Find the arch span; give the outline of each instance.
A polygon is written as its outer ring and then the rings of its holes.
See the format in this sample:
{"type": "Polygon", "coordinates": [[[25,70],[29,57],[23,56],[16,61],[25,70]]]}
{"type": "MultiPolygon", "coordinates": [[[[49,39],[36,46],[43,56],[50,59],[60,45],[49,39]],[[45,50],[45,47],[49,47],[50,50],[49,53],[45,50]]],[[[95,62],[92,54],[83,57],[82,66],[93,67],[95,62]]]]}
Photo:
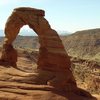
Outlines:
{"type": "MultiPolygon", "coordinates": [[[[43,10],[37,10],[39,9],[20,7],[22,8],[16,8],[12,13],[10,17],[9,17],[5,26],[5,36],[3,48],[1,59],[4,61],[9,62],[9,64],[16,65],[17,59],[17,51],[13,48],[12,44],[19,32],[21,27],[24,25],[29,25],[29,27],[33,29],[37,34],[39,39],[40,46],[39,51],[39,57],[37,65],[38,65],[37,69],[47,70],[50,71],[55,72],[59,72],[66,73],[65,76],[62,74],[61,78],[62,77],[68,77],[70,78],[65,78],[63,83],[62,84],[70,83],[70,84],[74,83],[76,85],[74,78],[70,69],[71,65],[70,59],[65,50],[61,40],[58,35],[56,31],[51,28],[48,22],[44,17],[45,13],[43,10]]],[[[59,80],[59,77],[58,78],[59,80]]]]}

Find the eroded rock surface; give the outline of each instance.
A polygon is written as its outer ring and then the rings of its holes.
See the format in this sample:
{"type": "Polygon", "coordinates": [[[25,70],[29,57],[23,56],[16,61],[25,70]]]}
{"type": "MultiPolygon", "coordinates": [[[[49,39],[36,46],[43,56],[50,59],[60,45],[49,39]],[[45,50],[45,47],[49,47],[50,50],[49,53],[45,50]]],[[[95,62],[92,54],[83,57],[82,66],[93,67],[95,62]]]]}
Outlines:
{"type": "MultiPolygon", "coordinates": [[[[38,67],[37,68],[39,69],[51,71],[55,72],[59,72],[60,74],[61,80],[59,80],[59,75],[57,79],[55,78],[51,81],[51,80],[47,83],[50,85],[56,85],[54,84],[58,82],[63,80],[61,79],[64,78],[62,83],[60,84],[66,86],[67,83],[74,84],[76,87],[76,83],[70,69],[71,65],[70,59],[65,50],[61,40],[60,39],[56,31],[52,29],[51,28],[48,22],[44,17],[45,14],[43,10],[39,10],[31,8],[16,8],[18,9],[14,9],[13,13],[11,15],[8,19],[5,28],[5,36],[3,50],[1,59],[4,61],[11,63],[11,62],[15,65],[16,65],[17,59],[17,53],[16,55],[15,50],[12,46],[12,43],[15,39],[19,32],[21,27],[26,24],[36,32],[39,38],[40,47],[39,52],[39,58],[37,63],[38,67]],[[62,77],[65,76],[67,77],[62,77]]],[[[56,77],[58,76],[54,76],[56,77]]]]}
{"type": "MultiPolygon", "coordinates": [[[[59,37],[56,31],[52,29],[51,28],[48,22],[44,17],[44,12],[43,10],[39,10],[31,8],[16,8],[18,9],[14,9],[13,13],[11,15],[8,19],[5,28],[5,35],[4,45],[8,45],[3,47],[5,48],[4,49],[10,48],[9,47],[15,39],[19,32],[21,27],[26,24],[36,32],[39,38],[40,47],[39,52],[38,68],[47,70],[56,71],[65,71],[70,69],[71,63],[69,57],[66,52],[63,45],[62,46],[62,42],[59,37]]],[[[8,56],[8,58],[7,57],[9,63],[10,60],[8,56]]],[[[4,58],[2,57],[4,60],[5,58],[4,56],[4,58]]],[[[16,59],[15,62],[16,64],[16,59]]]]}
{"type": "MultiPolygon", "coordinates": [[[[77,88],[76,82],[73,76],[71,69],[71,63],[70,59],[65,50],[61,40],[58,35],[56,31],[51,28],[48,22],[44,17],[45,13],[43,10],[40,10],[32,8],[28,8],[22,7],[23,8],[18,8],[13,11],[10,17],[9,17],[5,26],[5,36],[2,54],[1,57],[1,62],[7,62],[8,64],[13,66],[17,68],[18,71],[18,69],[16,65],[17,59],[17,51],[13,48],[12,44],[19,32],[21,27],[24,25],[29,25],[29,27],[33,29],[37,34],[39,39],[40,46],[39,51],[39,58],[37,64],[37,69],[35,73],[31,76],[30,76],[32,80],[32,83],[36,85],[45,85],[48,87],[52,86],[51,87],[57,92],[58,91],[63,91],[64,99],[62,99],[63,100],[71,100],[73,99],[68,99],[66,98],[67,92],[71,92],[69,93],[72,94],[76,92],[76,94],[87,96],[88,94],[88,93],[77,88]]],[[[61,99],[57,99],[57,97],[55,98],[56,97],[50,99],[50,94],[48,94],[49,96],[46,94],[46,98],[45,95],[43,100],[61,100],[61,99]],[[47,98],[48,96],[49,98],[47,98]]],[[[29,81],[28,78],[25,78],[25,80],[21,79],[22,80],[12,79],[10,80],[17,81],[27,82],[29,81]]],[[[77,97],[77,100],[81,100],[83,99],[78,99],[78,95],[77,97]]],[[[53,91],[52,88],[50,91],[54,92],[53,91]]],[[[54,95],[53,93],[52,96],[54,95]]],[[[38,100],[40,99],[35,99],[38,100]]],[[[32,100],[31,98],[30,100],[32,100]]],[[[37,87],[38,89],[38,86],[37,87]]],[[[89,96],[90,98],[90,95],[89,96]]]]}

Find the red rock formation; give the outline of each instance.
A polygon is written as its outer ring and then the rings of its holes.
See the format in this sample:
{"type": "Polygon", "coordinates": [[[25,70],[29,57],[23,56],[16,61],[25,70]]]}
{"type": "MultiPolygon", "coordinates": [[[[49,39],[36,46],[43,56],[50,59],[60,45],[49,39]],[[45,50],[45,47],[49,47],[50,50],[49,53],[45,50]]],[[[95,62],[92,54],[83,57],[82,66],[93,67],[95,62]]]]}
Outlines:
{"type": "Polygon", "coordinates": [[[30,8],[16,8],[18,9],[14,9],[14,10],[10,17],[9,17],[5,26],[5,33],[4,46],[1,58],[4,61],[8,62],[13,65],[15,65],[17,61],[17,54],[16,50],[12,47],[12,43],[16,38],[17,34],[18,35],[20,28],[24,25],[29,25],[29,27],[33,29],[37,34],[39,39],[40,46],[39,51],[39,55],[38,64],[37,62],[38,67],[36,68],[43,70],[47,70],[52,72],[56,72],[57,73],[53,79],[51,80],[52,79],[47,80],[47,84],[51,85],[55,87],[67,88],[65,87],[68,86],[71,88],[72,86],[76,87],[76,83],[74,78],[70,69],[71,65],[70,59],[65,50],[61,40],[58,35],[56,31],[52,29],[51,28],[48,22],[44,17],[45,14],[43,10],[41,10],[30,8]]]}
{"type": "MultiPolygon", "coordinates": [[[[29,27],[33,29],[37,34],[39,39],[40,46],[39,51],[39,57],[37,65],[38,65],[36,73],[36,76],[35,73],[32,77],[32,80],[34,84],[45,85],[49,85],[55,89],[56,90],[63,90],[62,94],[65,98],[68,93],[68,92],[76,98],[74,94],[75,94],[88,97],[92,96],[90,94],[82,90],[77,88],[76,83],[76,82],[70,69],[71,68],[71,64],[70,59],[65,50],[61,40],[58,35],[56,31],[51,28],[48,22],[44,17],[45,14],[43,10],[40,10],[32,8],[28,8],[22,7],[23,8],[19,8],[15,9],[7,21],[6,25],[5,26],[5,36],[2,54],[1,59],[1,61],[6,62],[8,62],[8,64],[15,66],[17,61],[17,51],[13,48],[12,44],[19,32],[20,28],[24,25],[29,25],[29,27]]],[[[44,99],[48,97],[49,98],[45,100],[50,100],[50,94],[49,95],[49,96],[46,95],[46,97],[44,99]]],[[[60,100],[69,100],[66,98],[62,99],[62,96],[60,100]]],[[[77,100],[82,100],[84,99],[80,99],[77,95],[77,100]]],[[[75,100],[74,98],[72,99],[68,98],[71,100],[75,100]]],[[[57,98],[54,100],[59,100],[57,98]]],[[[52,95],[53,96],[52,98],[54,99],[54,96],[52,95]]],[[[53,91],[52,93],[54,94],[53,91]]],[[[58,95],[56,96],[59,97],[58,95]]]]}

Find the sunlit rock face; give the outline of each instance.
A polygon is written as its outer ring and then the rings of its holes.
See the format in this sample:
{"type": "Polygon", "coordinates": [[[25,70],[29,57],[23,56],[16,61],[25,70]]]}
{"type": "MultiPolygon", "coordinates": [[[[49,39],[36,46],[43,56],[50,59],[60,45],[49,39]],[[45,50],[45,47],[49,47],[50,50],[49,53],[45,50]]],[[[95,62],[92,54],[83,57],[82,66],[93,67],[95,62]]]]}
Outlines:
{"type": "Polygon", "coordinates": [[[70,59],[65,50],[61,40],[58,35],[56,31],[51,28],[47,20],[44,18],[45,12],[42,10],[31,8],[22,7],[20,8],[16,8],[12,13],[10,17],[9,17],[5,26],[5,36],[3,48],[1,59],[3,61],[7,62],[12,65],[16,65],[17,59],[17,51],[13,48],[12,44],[18,34],[20,30],[23,25],[29,25],[30,28],[34,30],[37,34],[39,39],[40,46],[39,51],[39,58],[37,64],[38,65],[37,70],[43,70],[50,71],[54,73],[56,73],[52,78],[47,80],[47,84],[59,88],[57,87],[63,88],[61,87],[66,88],[67,86],[71,88],[72,87],[77,87],[76,84],[75,80],[70,69],[71,68],[71,64],[70,59]]]}

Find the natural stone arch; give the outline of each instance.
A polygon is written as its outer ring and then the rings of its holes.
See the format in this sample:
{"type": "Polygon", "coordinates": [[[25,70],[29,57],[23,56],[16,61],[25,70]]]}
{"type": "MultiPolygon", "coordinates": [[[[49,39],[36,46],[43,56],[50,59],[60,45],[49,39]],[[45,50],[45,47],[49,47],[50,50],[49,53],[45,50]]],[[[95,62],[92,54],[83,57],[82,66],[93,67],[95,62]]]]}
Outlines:
{"type": "MultiPolygon", "coordinates": [[[[45,98],[43,97],[44,99],[48,97],[48,99],[55,99],[55,94],[59,94],[60,95],[61,93],[61,100],[63,99],[64,100],[73,98],[72,99],[72,100],[75,99],[79,100],[82,99],[82,100],[86,98],[82,98],[85,97],[87,98],[85,99],[89,99],[96,100],[95,98],[92,99],[92,96],[87,92],[81,89],[80,89],[76,86],[76,82],[74,78],[70,69],[71,68],[71,64],[70,59],[65,50],[61,40],[60,39],[56,31],[52,29],[51,28],[48,22],[44,17],[44,11],[31,8],[27,8],[23,7],[25,8],[20,8],[14,9],[13,13],[11,15],[8,19],[5,28],[5,37],[3,47],[2,55],[0,60],[0,64],[5,64],[5,63],[13,66],[16,67],[17,57],[17,51],[13,48],[12,43],[15,39],[19,32],[20,28],[24,25],[29,25],[29,27],[33,29],[37,34],[39,39],[40,46],[39,51],[39,57],[37,65],[38,65],[36,72],[37,73],[33,73],[32,80],[34,84],[37,84],[35,89],[41,89],[45,90],[47,86],[47,90],[51,90],[49,91],[53,93],[53,95],[48,95],[48,91],[46,94],[45,98]],[[42,85],[43,83],[43,87],[42,85]],[[63,98],[64,95],[64,99],[63,98]],[[37,87],[38,86],[40,87],[37,87]],[[64,91],[61,91],[62,90],[64,91]]],[[[57,100],[59,99],[59,96],[57,95],[57,100]]],[[[20,87],[19,84],[18,87],[20,87]]],[[[40,96],[40,93],[39,94],[40,96]]]]}
{"type": "Polygon", "coordinates": [[[50,71],[54,72],[58,72],[62,73],[59,78],[59,75],[54,79],[47,84],[53,85],[58,83],[57,82],[63,86],[70,85],[71,88],[72,86],[76,87],[76,83],[74,78],[70,69],[71,67],[71,63],[70,58],[67,54],[65,50],[61,40],[58,35],[56,31],[51,28],[48,22],[44,17],[45,13],[43,10],[40,10],[32,8],[28,8],[22,7],[23,8],[18,8],[13,11],[10,17],[9,17],[5,26],[5,36],[3,48],[1,59],[1,60],[10,63],[8,64],[16,65],[17,59],[17,51],[13,48],[12,43],[16,38],[17,34],[18,35],[20,28],[24,25],[29,25],[29,27],[33,29],[37,34],[39,39],[40,46],[39,51],[39,57],[37,65],[38,65],[37,69],[47,70],[50,71]],[[59,80],[60,77],[60,82],[59,80]]]}

